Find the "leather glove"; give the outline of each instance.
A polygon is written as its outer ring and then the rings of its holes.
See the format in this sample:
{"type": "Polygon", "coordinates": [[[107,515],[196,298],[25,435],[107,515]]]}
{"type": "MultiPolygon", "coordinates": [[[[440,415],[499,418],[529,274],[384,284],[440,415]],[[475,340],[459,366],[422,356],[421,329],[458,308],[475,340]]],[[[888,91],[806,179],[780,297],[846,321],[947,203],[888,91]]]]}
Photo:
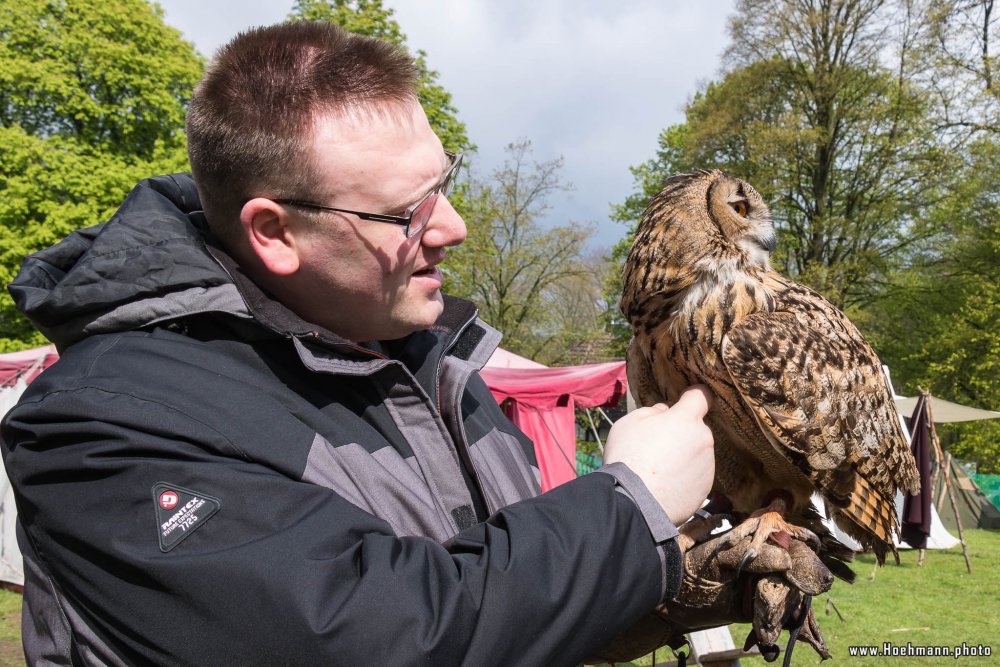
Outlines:
{"type": "Polygon", "coordinates": [[[765,659],[777,657],[777,641],[782,628],[794,628],[798,639],[809,643],[821,656],[830,657],[811,609],[802,601],[830,589],[834,578],[809,545],[798,540],[776,536],[785,546],[767,541],[754,559],[743,559],[750,547],[750,537],[735,543],[725,541],[725,534],[710,535],[726,516],[716,515],[708,518],[696,517],[682,526],[679,540],[683,555],[683,577],[679,593],[674,599],[660,604],[586,662],[625,662],[647,654],[666,644],[677,649],[685,643],[684,633],[741,622],[754,624],[745,649],[757,642],[765,659]]]}

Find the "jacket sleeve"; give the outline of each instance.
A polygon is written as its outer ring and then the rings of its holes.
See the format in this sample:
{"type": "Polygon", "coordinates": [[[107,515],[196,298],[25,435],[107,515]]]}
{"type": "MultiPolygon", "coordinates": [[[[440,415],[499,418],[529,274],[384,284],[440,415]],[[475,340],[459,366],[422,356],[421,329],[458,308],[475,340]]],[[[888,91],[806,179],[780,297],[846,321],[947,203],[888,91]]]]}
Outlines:
{"type": "Polygon", "coordinates": [[[508,507],[442,545],[426,538],[397,537],[386,524],[323,487],[306,483],[249,459],[221,431],[156,402],[91,388],[51,391],[12,410],[3,426],[5,464],[17,493],[19,515],[30,551],[71,610],[72,623],[82,624],[124,662],[166,664],[404,664],[541,665],[577,664],[662,600],[665,567],[676,591],[680,556],[674,539],[656,541],[642,511],[611,474],[590,474],[537,497],[508,507]],[[200,521],[182,541],[164,552],[153,489],[162,482],[218,499],[218,511],[200,521]]]}

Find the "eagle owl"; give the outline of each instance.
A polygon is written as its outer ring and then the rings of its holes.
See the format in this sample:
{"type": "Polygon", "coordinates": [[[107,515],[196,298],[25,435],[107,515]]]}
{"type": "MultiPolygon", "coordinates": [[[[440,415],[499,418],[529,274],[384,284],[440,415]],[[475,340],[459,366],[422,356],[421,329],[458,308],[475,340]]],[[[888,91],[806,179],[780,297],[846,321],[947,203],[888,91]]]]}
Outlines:
{"type": "Polygon", "coordinates": [[[809,501],[814,490],[820,492],[835,523],[883,562],[898,530],[894,501],[898,489],[917,494],[920,480],[893,404],[892,395],[874,351],[847,317],[819,294],[780,275],[768,263],[776,241],[769,210],[759,194],[745,182],[716,170],[674,176],[648,204],[624,267],[624,288],[620,305],[634,332],[626,357],[630,390],[640,405],[676,401],[684,387],[706,384],[714,394],[714,405],[706,419],[715,437],[716,474],[711,497],[729,506],[736,515],[753,515],[757,521],[747,532],[758,545],[773,534],[820,537],[840,576],[852,577],[842,562],[852,555],[824,529],[809,501]],[[759,512],[765,505],[779,513],[759,512]]]}

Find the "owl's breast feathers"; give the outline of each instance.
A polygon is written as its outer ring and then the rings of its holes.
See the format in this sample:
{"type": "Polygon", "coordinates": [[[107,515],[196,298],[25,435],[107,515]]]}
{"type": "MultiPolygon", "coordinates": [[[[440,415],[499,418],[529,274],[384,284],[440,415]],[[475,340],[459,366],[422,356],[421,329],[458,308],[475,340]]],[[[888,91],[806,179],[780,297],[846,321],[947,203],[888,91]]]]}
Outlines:
{"type": "Polygon", "coordinates": [[[652,350],[651,359],[652,372],[670,402],[674,401],[685,388],[693,384],[706,384],[713,393],[713,409],[706,419],[715,434],[716,470],[714,493],[724,495],[737,511],[749,513],[761,507],[767,494],[777,488],[791,492],[797,507],[808,505],[813,485],[761,427],[755,414],[742,395],[726,365],[723,354],[730,332],[739,328],[745,319],[759,313],[770,313],[776,306],[774,291],[764,287],[758,276],[740,272],[726,275],[706,274],[680,295],[670,316],[651,328],[648,338],[636,332],[637,340],[649,340],[646,349],[652,350]]]}

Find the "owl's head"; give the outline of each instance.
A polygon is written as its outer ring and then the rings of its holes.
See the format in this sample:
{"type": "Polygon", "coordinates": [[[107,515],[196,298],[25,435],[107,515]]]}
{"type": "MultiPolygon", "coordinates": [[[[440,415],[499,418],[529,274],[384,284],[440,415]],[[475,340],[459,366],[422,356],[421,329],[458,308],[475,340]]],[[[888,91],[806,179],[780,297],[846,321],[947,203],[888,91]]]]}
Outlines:
{"type": "Polygon", "coordinates": [[[637,239],[645,229],[678,262],[694,265],[704,260],[716,265],[729,260],[744,268],[756,267],[765,268],[776,244],[776,238],[769,209],[760,195],[749,183],[716,170],[677,175],[668,179],[663,190],[651,201],[643,217],[637,239]]]}

